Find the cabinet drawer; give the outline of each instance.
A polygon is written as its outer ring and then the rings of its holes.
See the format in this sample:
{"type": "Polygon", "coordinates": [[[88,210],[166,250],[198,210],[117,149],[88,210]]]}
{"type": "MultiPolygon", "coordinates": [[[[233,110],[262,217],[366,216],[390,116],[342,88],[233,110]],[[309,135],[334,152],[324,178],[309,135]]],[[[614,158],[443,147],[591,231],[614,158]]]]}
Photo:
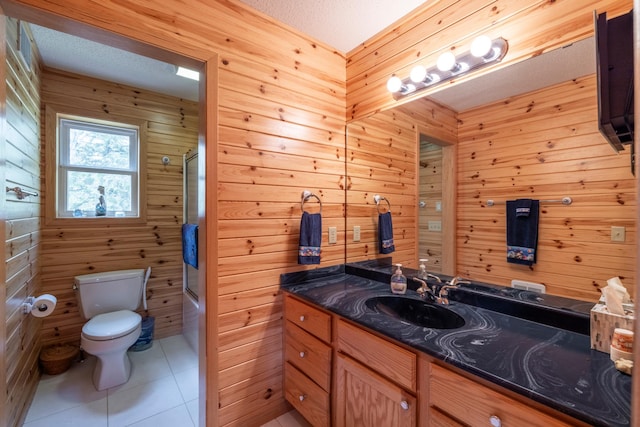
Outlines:
{"type": "Polygon", "coordinates": [[[327,343],[331,342],[331,316],[324,312],[289,296],[285,297],[285,313],[286,319],[292,322],[327,343]]]}
{"type": "Polygon", "coordinates": [[[430,369],[430,389],[429,394],[430,414],[432,414],[433,407],[437,408],[453,418],[469,426],[493,425],[489,419],[497,416],[502,426],[538,426],[542,427],[571,425],[551,416],[466,378],[432,363],[430,369]]]}
{"type": "Polygon", "coordinates": [[[416,388],[416,355],[413,353],[341,320],[338,324],[338,350],[349,355],[380,374],[390,379],[406,389],[415,392],[416,388]]]}
{"type": "Polygon", "coordinates": [[[303,372],[326,391],[329,391],[330,385],[331,356],[332,352],[331,347],[316,338],[295,325],[291,321],[286,321],[285,330],[285,360],[295,366],[303,372]]]}
{"type": "Polygon", "coordinates": [[[301,415],[315,427],[330,426],[330,403],[329,394],[322,389],[293,366],[289,363],[285,363],[285,374],[284,378],[285,398],[301,415]]]}

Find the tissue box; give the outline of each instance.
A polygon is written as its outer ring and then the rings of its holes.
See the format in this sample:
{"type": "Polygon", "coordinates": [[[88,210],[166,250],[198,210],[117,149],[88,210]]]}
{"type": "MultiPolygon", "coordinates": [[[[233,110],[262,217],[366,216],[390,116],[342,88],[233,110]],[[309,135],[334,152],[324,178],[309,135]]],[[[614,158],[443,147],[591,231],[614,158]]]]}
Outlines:
{"type": "Polygon", "coordinates": [[[592,308],[590,314],[590,326],[591,348],[606,353],[610,353],[611,338],[615,328],[621,328],[633,330],[634,318],[633,313],[622,316],[609,313],[603,301],[601,301],[592,308]]]}

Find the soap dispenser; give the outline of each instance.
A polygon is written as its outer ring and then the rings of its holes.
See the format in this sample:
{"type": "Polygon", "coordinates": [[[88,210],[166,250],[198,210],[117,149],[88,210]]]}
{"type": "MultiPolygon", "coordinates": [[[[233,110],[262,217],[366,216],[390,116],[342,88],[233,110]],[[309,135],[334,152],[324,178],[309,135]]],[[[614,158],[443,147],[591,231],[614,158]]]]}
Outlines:
{"type": "Polygon", "coordinates": [[[426,267],[426,262],[427,264],[428,259],[419,259],[420,264],[419,265],[419,272],[417,277],[422,280],[426,281],[428,279],[428,275],[426,267]]]}
{"type": "Polygon", "coordinates": [[[407,279],[403,274],[401,268],[403,264],[396,264],[396,269],[395,273],[391,277],[390,285],[392,293],[397,294],[405,294],[407,287],[407,279]]]}

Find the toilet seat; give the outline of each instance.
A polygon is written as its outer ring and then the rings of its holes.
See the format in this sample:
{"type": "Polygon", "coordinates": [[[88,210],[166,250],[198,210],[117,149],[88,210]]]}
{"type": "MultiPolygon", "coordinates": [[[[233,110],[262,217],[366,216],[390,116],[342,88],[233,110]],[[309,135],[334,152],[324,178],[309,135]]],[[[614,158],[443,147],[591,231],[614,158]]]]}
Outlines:
{"type": "Polygon", "coordinates": [[[82,328],[82,334],[88,339],[98,341],[106,341],[115,339],[126,335],[136,330],[139,326],[141,322],[141,316],[137,313],[127,310],[121,310],[97,315],[90,319],[82,328]]]}

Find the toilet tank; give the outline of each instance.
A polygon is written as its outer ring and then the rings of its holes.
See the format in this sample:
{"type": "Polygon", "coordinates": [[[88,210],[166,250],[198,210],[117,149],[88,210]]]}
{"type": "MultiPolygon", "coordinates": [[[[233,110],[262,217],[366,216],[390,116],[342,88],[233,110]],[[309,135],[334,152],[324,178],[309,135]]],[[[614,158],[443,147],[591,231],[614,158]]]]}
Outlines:
{"type": "Polygon", "coordinates": [[[136,310],[141,301],[144,276],[144,269],[130,269],[74,276],[74,283],[78,293],[77,295],[80,311],[86,320],[96,315],[109,312],[126,309],[131,310],[136,310]]]}

